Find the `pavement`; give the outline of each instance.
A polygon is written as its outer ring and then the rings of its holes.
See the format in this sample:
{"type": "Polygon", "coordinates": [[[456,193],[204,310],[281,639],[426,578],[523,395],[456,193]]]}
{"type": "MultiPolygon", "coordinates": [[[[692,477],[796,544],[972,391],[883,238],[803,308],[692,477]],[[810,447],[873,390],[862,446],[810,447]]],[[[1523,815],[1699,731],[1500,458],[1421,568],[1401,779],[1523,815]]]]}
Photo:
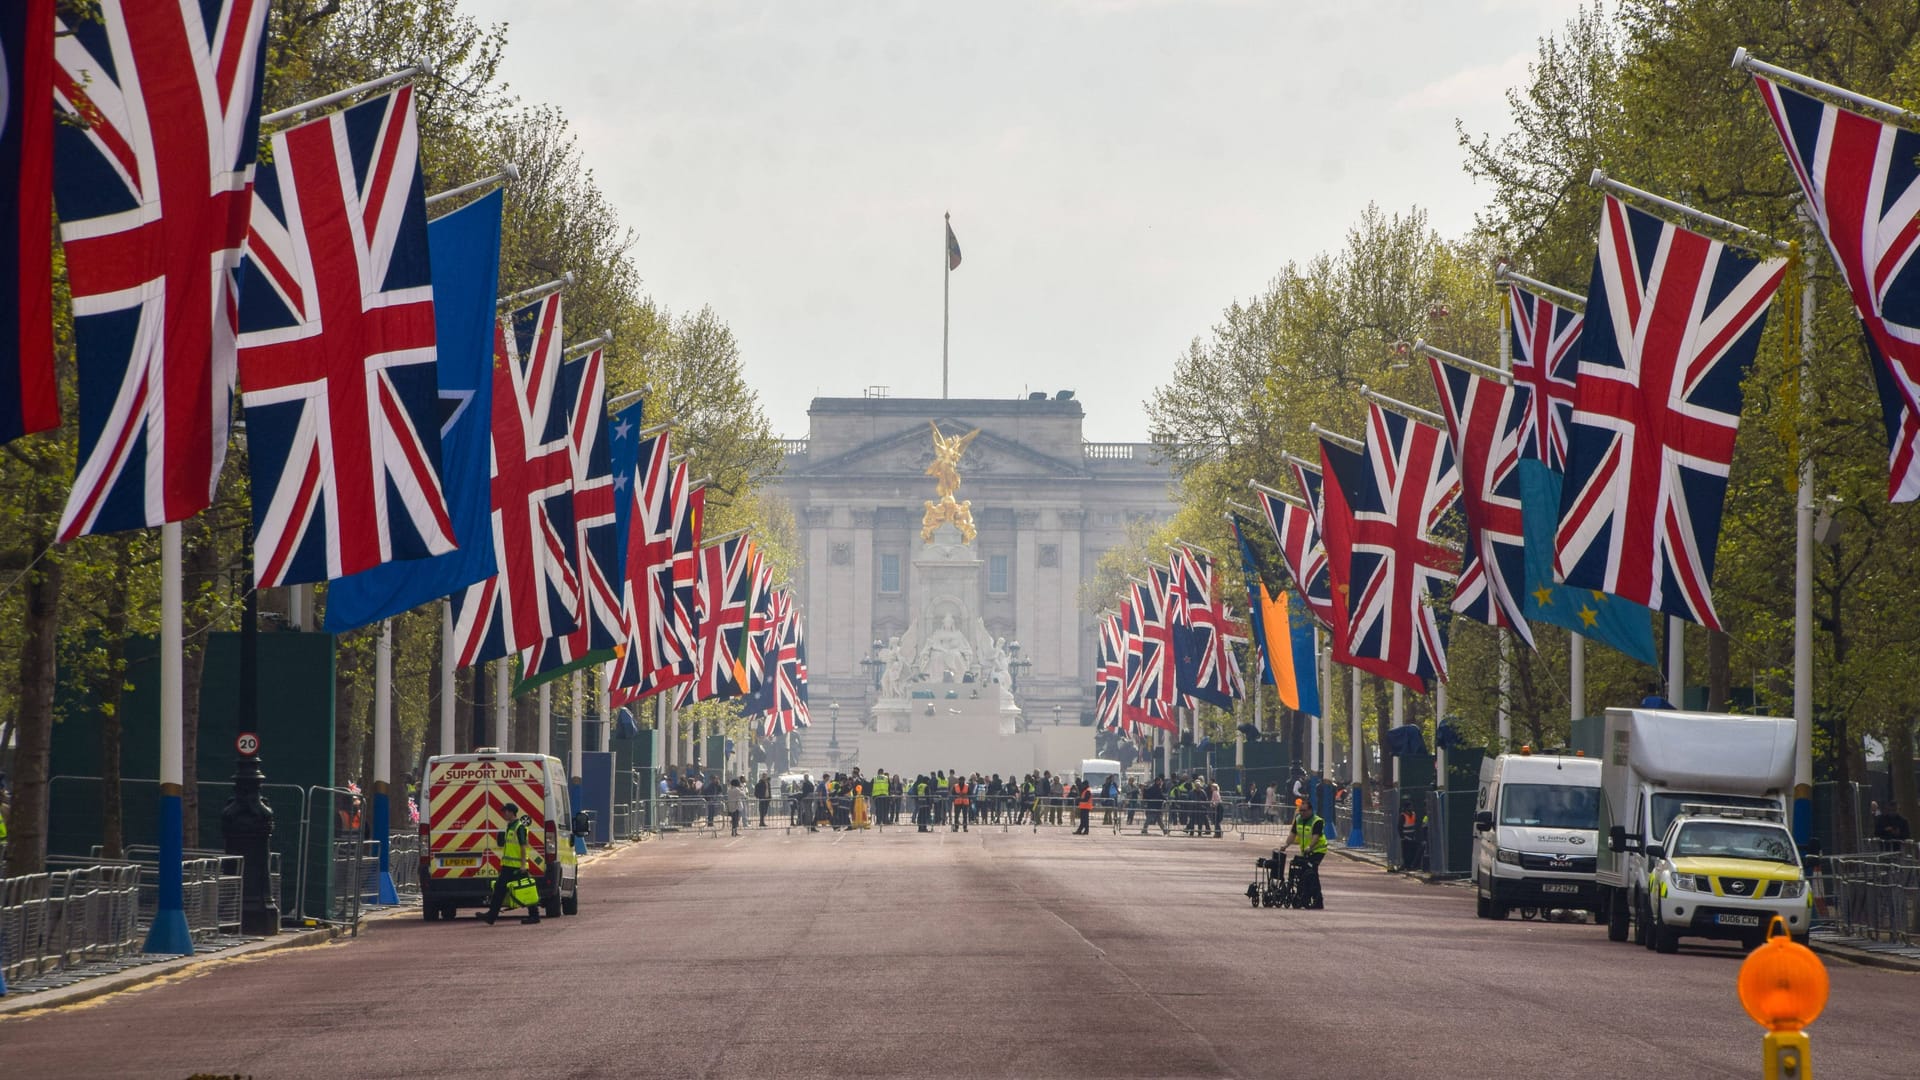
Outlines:
{"type": "MultiPolygon", "coordinates": [[[[1741,1011],[1733,990],[1739,950],[1689,944],[1675,957],[1608,942],[1597,925],[1475,918],[1470,891],[1429,885],[1350,858],[1325,862],[1326,911],[1251,909],[1243,892],[1270,838],[1222,839],[982,829],[963,834],[898,830],[671,837],[601,858],[583,871],[581,915],[531,925],[396,919],[368,924],[358,939],[195,965],[154,982],[67,1006],[0,1018],[0,1074],[10,1078],[227,1075],[306,1077],[467,1076],[485,1071],[585,1077],[897,1077],[959,1072],[1009,1077],[1585,1077],[1684,1073],[1690,1077],[1751,1077],[1759,1071],[1760,1031],[1741,1011]]],[[[1832,997],[1810,1034],[1820,1072],[1851,1077],[1912,1077],[1920,1057],[1920,975],[1829,960],[1832,997]]]]}

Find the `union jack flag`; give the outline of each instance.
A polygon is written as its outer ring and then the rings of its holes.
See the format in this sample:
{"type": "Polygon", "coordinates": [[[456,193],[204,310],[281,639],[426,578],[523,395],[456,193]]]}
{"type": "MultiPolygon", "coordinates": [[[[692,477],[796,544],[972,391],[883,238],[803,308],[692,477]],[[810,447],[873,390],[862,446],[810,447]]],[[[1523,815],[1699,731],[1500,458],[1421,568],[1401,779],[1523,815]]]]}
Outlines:
{"type": "MultiPolygon", "coordinates": [[[[1349,613],[1350,599],[1356,591],[1352,577],[1354,522],[1350,493],[1370,484],[1370,468],[1364,454],[1323,438],[1319,440],[1322,465],[1321,482],[1308,489],[1327,554],[1335,620],[1331,625],[1334,661],[1393,680],[1406,679],[1406,674],[1382,658],[1355,653],[1350,634],[1352,620],[1349,613]]],[[[1425,681],[1421,679],[1418,690],[1424,693],[1425,681]]]]}
{"type": "Polygon", "coordinates": [[[1223,602],[1215,598],[1213,561],[1207,554],[1183,546],[1173,552],[1170,569],[1171,589],[1180,595],[1187,614],[1185,629],[1177,635],[1177,684],[1183,696],[1230,709],[1234,700],[1245,697],[1245,684],[1231,642],[1242,639],[1230,635],[1235,626],[1223,602]]]}
{"type": "Polygon", "coordinates": [[[1528,390],[1528,404],[1521,421],[1520,448],[1523,459],[1541,461],[1554,471],[1564,473],[1569,419],[1574,405],[1579,343],[1585,315],[1516,284],[1508,286],[1512,383],[1528,390]]]}
{"type": "Polygon", "coordinates": [[[1458,574],[1459,552],[1435,540],[1436,529],[1459,495],[1460,481],[1451,450],[1440,431],[1375,405],[1370,405],[1362,481],[1346,493],[1352,504],[1352,590],[1349,607],[1351,647],[1355,653],[1380,659],[1392,668],[1389,677],[1421,693],[1429,679],[1446,680],[1446,614],[1439,603],[1458,574]]]}
{"type": "Polygon", "coordinates": [[[1566,585],[1603,591],[1718,630],[1711,597],[1711,581],[1728,474],[1743,400],[1742,382],[1754,360],[1770,301],[1784,273],[1785,260],[1756,258],[1606,197],[1589,300],[1556,541],[1557,567],[1566,585]]]}
{"type": "Polygon", "coordinates": [[[804,695],[804,674],[801,661],[804,633],[803,621],[790,595],[782,593],[785,599],[776,631],[776,657],[772,673],[773,703],[766,715],[762,733],[767,737],[791,732],[804,724],[803,717],[806,711],[804,695]]]}
{"type": "Polygon", "coordinates": [[[268,0],[101,0],[98,20],[61,21],[55,49],[56,104],[76,123],[56,125],[55,192],[70,285],[79,376],[79,444],[75,482],[60,522],[60,540],[187,519],[208,506],[225,456],[235,375],[234,280],[246,232],[255,163],[268,0]]]}
{"type": "Polygon", "coordinates": [[[1529,413],[1530,395],[1526,386],[1506,384],[1429,359],[1454,459],[1459,465],[1460,503],[1466,519],[1467,541],[1451,610],[1488,625],[1509,627],[1531,647],[1534,643],[1530,626],[1524,617],[1525,545],[1519,474],[1523,420],[1529,413]]]}
{"type": "Polygon", "coordinates": [[[751,540],[740,535],[702,547],[699,552],[699,578],[696,585],[698,629],[698,655],[695,677],[681,689],[678,704],[743,697],[746,691],[746,676],[740,662],[751,590],[751,540]]]}
{"type": "Polygon", "coordinates": [[[569,445],[571,449],[575,571],[583,595],[582,618],[571,633],[539,642],[523,654],[519,692],[576,669],[613,658],[622,639],[622,556],[605,393],[604,351],[596,349],[584,356],[562,364],[559,377],[559,400],[568,404],[569,445]]]}
{"type": "Polygon", "coordinates": [[[663,673],[658,680],[662,687],[687,687],[695,681],[699,662],[700,609],[697,601],[700,570],[700,549],[704,533],[705,486],[693,487],[688,484],[687,462],[677,464],[675,473],[676,517],[673,562],[673,615],[666,655],[672,662],[670,673],[663,673]],[[686,492],[684,500],[677,497],[680,492],[686,492]]]}
{"type": "MultiPolygon", "coordinates": [[[[667,431],[640,440],[641,406],[634,405],[621,415],[615,427],[616,441],[627,440],[634,445],[620,466],[623,474],[615,479],[622,488],[627,526],[620,610],[624,648],[615,662],[610,686],[615,705],[624,705],[659,691],[658,676],[673,669],[666,650],[674,612],[673,567],[675,530],[676,478],[685,476],[670,463],[671,443],[667,431]]],[[[678,501],[684,507],[684,492],[678,501]]]]}
{"type": "MultiPolygon", "coordinates": [[[[750,606],[745,648],[749,656],[742,663],[749,677],[750,688],[740,701],[740,711],[743,716],[770,715],[778,708],[779,649],[784,620],[791,606],[790,596],[785,589],[770,587],[770,568],[767,573],[768,586],[763,591],[755,587],[759,600],[750,606]]],[[[764,554],[756,549],[754,559],[756,575],[760,572],[757,568],[765,565],[764,554]]]]}
{"type": "Polygon", "coordinates": [[[1117,613],[1104,616],[1100,619],[1096,670],[1099,678],[1099,687],[1096,697],[1096,716],[1099,729],[1132,733],[1134,728],[1123,711],[1126,651],[1123,617],[1117,613]]]}
{"type": "Polygon", "coordinates": [[[412,86],[274,134],[272,161],[257,177],[246,250],[240,273],[238,360],[248,427],[257,586],[270,587],[344,577],[390,561],[422,558],[455,550],[453,528],[441,482],[434,305],[412,86]]]}
{"type": "Polygon", "coordinates": [[[564,406],[556,402],[561,351],[561,299],[556,293],[514,313],[509,326],[496,324],[493,400],[491,501],[494,545],[499,573],[453,596],[458,667],[496,659],[573,630],[579,625],[580,583],[575,570],[571,447],[564,406]]]}
{"type": "Polygon", "coordinates": [[[1844,277],[1862,323],[1874,366],[1889,447],[1889,498],[1896,503],[1920,499],[1920,275],[1920,261],[1914,258],[1920,237],[1920,134],[1811,97],[1791,86],[1756,75],[1756,85],[1821,230],[1844,277]]]}
{"type": "Polygon", "coordinates": [[[1135,582],[1130,585],[1130,598],[1125,608],[1126,630],[1124,673],[1123,724],[1175,730],[1176,722],[1170,699],[1173,693],[1167,661],[1171,646],[1166,639],[1163,609],[1154,584],[1135,582]]]}
{"type": "MultiPolygon", "coordinates": [[[[1310,504],[1294,505],[1268,492],[1256,488],[1256,496],[1287,570],[1310,612],[1325,625],[1332,626],[1335,616],[1325,548],[1310,504]]],[[[1293,470],[1304,491],[1310,487],[1316,498],[1320,489],[1320,476],[1317,471],[1294,465],[1293,470]]]]}

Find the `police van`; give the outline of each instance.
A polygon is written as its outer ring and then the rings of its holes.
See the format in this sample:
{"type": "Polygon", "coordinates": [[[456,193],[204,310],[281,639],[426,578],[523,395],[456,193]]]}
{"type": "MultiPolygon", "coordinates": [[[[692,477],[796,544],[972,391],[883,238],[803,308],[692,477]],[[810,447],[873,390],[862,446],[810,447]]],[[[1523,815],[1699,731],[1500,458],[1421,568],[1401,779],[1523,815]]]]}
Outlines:
{"type": "Polygon", "coordinates": [[[498,837],[505,824],[523,814],[529,818],[529,865],[538,881],[544,912],[551,916],[578,913],[578,862],[572,838],[586,833],[584,817],[577,821],[572,813],[567,774],[557,757],[481,748],[473,753],[430,757],[428,762],[421,822],[420,882],[425,920],[455,919],[460,908],[486,908],[499,870],[498,837]]]}

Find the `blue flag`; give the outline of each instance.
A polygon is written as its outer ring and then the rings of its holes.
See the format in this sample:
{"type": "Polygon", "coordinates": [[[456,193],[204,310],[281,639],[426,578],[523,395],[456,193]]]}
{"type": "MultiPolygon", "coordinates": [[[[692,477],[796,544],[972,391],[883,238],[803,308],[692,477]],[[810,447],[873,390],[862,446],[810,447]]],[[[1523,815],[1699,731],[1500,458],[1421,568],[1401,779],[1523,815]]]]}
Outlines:
{"type": "Polygon", "coordinates": [[[383,619],[451,594],[497,573],[492,537],[490,494],[493,348],[503,196],[496,191],[428,223],[429,251],[433,275],[443,487],[458,549],[432,558],[385,564],[329,583],[324,629],[336,634],[383,619]]]}
{"type": "Polygon", "coordinates": [[[1318,670],[1313,617],[1295,590],[1288,588],[1276,597],[1267,587],[1266,580],[1271,563],[1256,550],[1248,534],[1252,532],[1238,515],[1232,515],[1232,524],[1240,550],[1248,594],[1249,628],[1259,659],[1259,680],[1274,686],[1283,703],[1300,712],[1317,717],[1323,715],[1318,685],[1318,670]]]}
{"type": "Polygon", "coordinates": [[[1601,592],[1558,584],[1553,580],[1554,539],[1563,478],[1539,461],[1522,460],[1518,467],[1523,511],[1526,593],[1523,600],[1525,618],[1559,625],[1650,665],[1657,664],[1650,610],[1643,605],[1601,592]]]}

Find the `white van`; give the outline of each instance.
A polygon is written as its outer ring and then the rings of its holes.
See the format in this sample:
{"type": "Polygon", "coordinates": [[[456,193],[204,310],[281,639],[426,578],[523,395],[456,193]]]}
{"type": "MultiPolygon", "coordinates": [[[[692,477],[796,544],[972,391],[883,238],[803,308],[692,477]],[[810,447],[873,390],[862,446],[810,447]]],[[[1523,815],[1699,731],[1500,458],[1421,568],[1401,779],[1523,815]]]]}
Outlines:
{"type": "Polygon", "coordinates": [[[1092,788],[1097,793],[1102,790],[1109,779],[1113,780],[1117,788],[1123,786],[1125,781],[1124,771],[1118,761],[1107,759],[1084,759],[1080,761],[1079,774],[1092,788]]]}
{"type": "Polygon", "coordinates": [[[528,838],[534,863],[545,868],[538,878],[542,905],[550,916],[578,914],[578,860],[572,838],[586,835],[586,820],[572,815],[567,774],[556,757],[481,748],[471,753],[430,757],[427,766],[419,868],[423,918],[428,921],[456,919],[460,907],[486,908],[499,868],[496,839],[508,821],[525,814],[532,822],[528,838]]]}
{"type": "Polygon", "coordinates": [[[1475,819],[1474,871],[1478,917],[1503,920],[1511,908],[1585,910],[1599,917],[1600,907],[1595,877],[1599,840],[1598,828],[1602,766],[1596,758],[1521,753],[1502,755],[1482,763],[1475,819]]]}

